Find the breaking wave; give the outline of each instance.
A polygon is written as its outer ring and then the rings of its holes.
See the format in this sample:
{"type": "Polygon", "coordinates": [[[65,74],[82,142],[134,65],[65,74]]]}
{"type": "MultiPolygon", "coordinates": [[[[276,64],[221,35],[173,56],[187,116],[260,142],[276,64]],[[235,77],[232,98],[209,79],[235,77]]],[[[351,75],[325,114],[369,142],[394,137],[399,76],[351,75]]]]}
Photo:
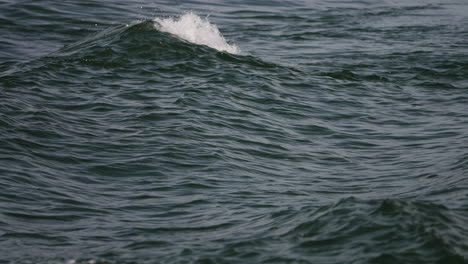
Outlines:
{"type": "Polygon", "coordinates": [[[180,38],[195,44],[204,45],[220,51],[225,51],[234,54],[240,54],[240,49],[234,44],[228,44],[227,42],[220,32],[216,25],[212,24],[205,18],[205,19],[191,12],[183,15],[178,18],[158,18],[154,19],[156,29],[160,31],[169,33],[179,37],[180,38]]]}

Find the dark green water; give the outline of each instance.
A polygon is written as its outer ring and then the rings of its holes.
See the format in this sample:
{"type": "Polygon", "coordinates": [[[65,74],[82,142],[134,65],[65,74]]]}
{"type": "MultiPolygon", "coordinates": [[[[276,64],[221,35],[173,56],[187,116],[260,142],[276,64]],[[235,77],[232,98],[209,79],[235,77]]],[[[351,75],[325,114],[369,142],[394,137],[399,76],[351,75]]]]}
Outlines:
{"type": "Polygon", "coordinates": [[[468,263],[468,4],[465,0],[433,1],[247,1],[42,1],[0,1],[0,263],[52,263],[57,264],[144,263],[468,263]]]}

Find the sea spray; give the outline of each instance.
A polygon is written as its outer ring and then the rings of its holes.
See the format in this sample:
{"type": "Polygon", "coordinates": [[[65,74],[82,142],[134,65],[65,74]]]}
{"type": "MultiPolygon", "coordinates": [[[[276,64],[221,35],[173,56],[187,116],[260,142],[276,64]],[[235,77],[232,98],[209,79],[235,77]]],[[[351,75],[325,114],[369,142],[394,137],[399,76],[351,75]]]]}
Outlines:
{"type": "Polygon", "coordinates": [[[174,35],[189,42],[210,47],[220,51],[225,51],[234,54],[239,54],[240,50],[236,45],[227,43],[227,42],[220,32],[216,25],[210,23],[206,18],[203,18],[191,12],[183,15],[178,18],[155,18],[154,20],[156,28],[160,31],[169,33],[174,35]]]}

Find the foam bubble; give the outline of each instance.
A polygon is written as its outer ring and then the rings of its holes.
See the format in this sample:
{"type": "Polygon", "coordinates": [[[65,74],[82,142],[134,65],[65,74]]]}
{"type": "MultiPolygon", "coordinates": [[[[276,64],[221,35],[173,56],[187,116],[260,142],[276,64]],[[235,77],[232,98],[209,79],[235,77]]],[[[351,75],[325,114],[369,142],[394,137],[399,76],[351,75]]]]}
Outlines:
{"type": "Polygon", "coordinates": [[[166,32],[178,36],[178,37],[190,42],[201,45],[205,45],[218,50],[236,54],[240,53],[240,49],[235,45],[228,44],[220,32],[216,25],[212,24],[206,19],[202,18],[195,14],[190,12],[183,15],[176,19],[172,18],[167,18],[163,19],[159,18],[153,19],[156,23],[155,26],[159,31],[166,32]]]}

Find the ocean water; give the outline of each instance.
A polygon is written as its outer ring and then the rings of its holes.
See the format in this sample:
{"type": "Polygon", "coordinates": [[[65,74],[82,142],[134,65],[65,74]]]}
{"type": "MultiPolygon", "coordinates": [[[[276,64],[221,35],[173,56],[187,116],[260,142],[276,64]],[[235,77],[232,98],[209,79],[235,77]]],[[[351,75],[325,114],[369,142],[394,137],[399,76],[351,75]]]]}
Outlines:
{"type": "Polygon", "coordinates": [[[219,1],[55,1],[9,0],[0,2],[0,263],[80,264],[129,263],[468,263],[468,4],[466,0],[285,1],[241,0],[219,1]]]}

